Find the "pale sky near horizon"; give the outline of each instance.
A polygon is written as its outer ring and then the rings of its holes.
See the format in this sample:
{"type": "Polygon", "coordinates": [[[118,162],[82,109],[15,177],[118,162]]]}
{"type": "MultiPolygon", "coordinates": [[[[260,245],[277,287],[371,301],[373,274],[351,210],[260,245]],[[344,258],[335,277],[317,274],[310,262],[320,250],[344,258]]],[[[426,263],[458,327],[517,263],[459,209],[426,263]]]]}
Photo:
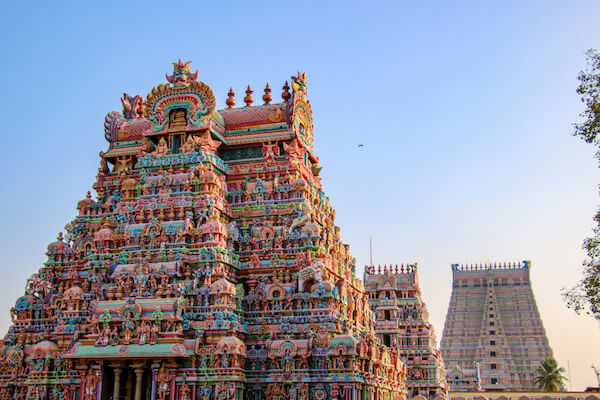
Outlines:
{"type": "Polygon", "coordinates": [[[586,66],[585,50],[600,47],[599,1],[531,1],[377,2],[368,6],[363,2],[234,2],[207,4],[180,1],[171,7],[159,2],[0,2],[0,30],[3,137],[0,165],[2,214],[0,279],[0,335],[10,324],[9,309],[23,292],[26,278],[43,266],[45,248],[76,214],[75,204],[91,189],[99,162],[98,152],[108,148],[102,134],[105,114],[119,109],[122,92],[145,95],[164,80],[176,59],[192,60],[192,67],[214,91],[221,108],[231,85],[240,105],[246,85],[252,85],[257,103],[268,80],[277,100],[283,82],[299,69],[306,72],[315,126],[315,150],[321,161],[324,188],[337,212],[337,224],[361,266],[369,262],[369,237],[373,237],[374,264],[418,263],[423,294],[440,340],[451,291],[451,264],[532,260],[532,286],[550,343],[559,364],[570,369],[572,390],[597,385],[590,364],[600,365],[600,323],[585,315],[577,315],[565,307],[559,291],[577,282],[584,254],[580,243],[590,234],[599,200],[600,175],[593,147],[570,135],[583,107],[576,93],[577,73],[586,66]]]}

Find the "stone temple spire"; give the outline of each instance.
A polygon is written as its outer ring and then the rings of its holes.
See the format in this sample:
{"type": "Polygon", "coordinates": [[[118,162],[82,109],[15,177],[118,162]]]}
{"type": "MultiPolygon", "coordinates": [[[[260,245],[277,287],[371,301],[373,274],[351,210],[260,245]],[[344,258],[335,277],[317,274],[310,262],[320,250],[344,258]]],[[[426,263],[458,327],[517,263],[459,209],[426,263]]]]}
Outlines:
{"type": "Polygon", "coordinates": [[[531,261],[524,261],[520,263],[492,263],[468,267],[455,264],[452,268],[453,277],[452,292],[441,343],[441,350],[449,372],[448,379],[452,390],[472,390],[478,386],[485,390],[531,391],[536,388],[533,382],[536,369],[546,357],[552,357],[552,353],[533,294],[529,273],[531,261]],[[464,377],[476,368],[479,382],[464,377]]]}

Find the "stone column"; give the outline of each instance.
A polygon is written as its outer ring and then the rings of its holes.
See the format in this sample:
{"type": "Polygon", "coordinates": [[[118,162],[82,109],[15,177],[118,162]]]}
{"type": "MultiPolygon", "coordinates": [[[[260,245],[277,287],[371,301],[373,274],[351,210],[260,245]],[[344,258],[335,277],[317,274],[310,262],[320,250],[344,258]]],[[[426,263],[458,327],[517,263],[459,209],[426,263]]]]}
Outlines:
{"type": "Polygon", "coordinates": [[[135,400],[142,400],[142,384],[143,374],[145,370],[142,368],[137,368],[135,369],[136,379],[135,396],[135,400]]]}
{"type": "Polygon", "coordinates": [[[122,370],[121,366],[117,366],[113,368],[114,374],[114,379],[113,396],[113,400],[118,400],[119,398],[120,384],[120,377],[122,370]]]}
{"type": "Polygon", "coordinates": [[[103,371],[100,367],[100,369],[97,369],[98,377],[98,382],[96,386],[96,400],[100,400],[101,396],[102,385],[104,377],[103,375],[103,371]]]}
{"type": "Polygon", "coordinates": [[[160,365],[160,360],[154,360],[154,362],[151,366],[151,374],[150,378],[152,383],[151,390],[151,395],[150,400],[156,400],[157,388],[157,383],[156,379],[158,374],[158,372],[160,365]]]}

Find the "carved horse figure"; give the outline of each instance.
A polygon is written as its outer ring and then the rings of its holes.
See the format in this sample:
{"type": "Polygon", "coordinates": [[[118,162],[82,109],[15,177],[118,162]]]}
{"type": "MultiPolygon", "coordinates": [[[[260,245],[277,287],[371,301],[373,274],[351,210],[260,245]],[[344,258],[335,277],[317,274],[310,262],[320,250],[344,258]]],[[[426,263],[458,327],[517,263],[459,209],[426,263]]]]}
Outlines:
{"type": "Polygon", "coordinates": [[[311,210],[309,206],[305,203],[301,203],[295,209],[298,215],[297,217],[293,219],[292,223],[289,229],[289,233],[291,233],[297,228],[301,227],[305,225],[311,221],[311,210]]]}

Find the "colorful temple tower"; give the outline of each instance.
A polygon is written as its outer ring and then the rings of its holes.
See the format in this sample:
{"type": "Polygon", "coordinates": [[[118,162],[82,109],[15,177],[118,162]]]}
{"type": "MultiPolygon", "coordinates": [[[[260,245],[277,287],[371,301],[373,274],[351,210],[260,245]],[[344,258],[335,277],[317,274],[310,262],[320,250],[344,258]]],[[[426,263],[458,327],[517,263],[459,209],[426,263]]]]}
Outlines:
{"type": "Polygon", "coordinates": [[[213,91],[190,71],[189,64],[178,61],[167,82],[152,89],[146,98],[123,94],[123,113],[109,112],[104,124],[108,150],[102,153],[93,198],[90,193],[76,206],[80,214],[65,227],[67,234],[48,246],[48,260],[27,282],[26,291],[11,310],[13,323],[2,344],[0,366],[0,399],[97,400],[190,400],[273,399],[395,400],[404,398],[405,370],[400,358],[377,339],[365,289],[355,274],[355,264],[334,223],[335,213],[321,187],[318,159],[313,152],[313,124],[304,73],[292,78],[292,86],[283,85],[282,102],[273,104],[270,86],[264,88],[263,104],[256,106],[249,86],[242,107],[235,108],[234,90],[229,90],[226,109],[217,110],[213,91]]]}
{"type": "Polygon", "coordinates": [[[421,297],[417,267],[417,263],[405,266],[386,266],[382,267],[366,266],[364,277],[365,287],[369,295],[369,304],[375,315],[376,320],[375,329],[382,342],[396,351],[407,367],[407,392],[410,397],[419,395],[432,399],[438,394],[447,394],[447,388],[444,365],[441,355],[437,348],[433,325],[429,321],[429,315],[425,304],[421,297]]]}
{"type": "Polygon", "coordinates": [[[482,390],[502,390],[515,391],[536,390],[533,381],[536,369],[546,357],[552,357],[552,351],[549,346],[531,287],[529,273],[531,265],[529,260],[516,264],[461,266],[452,264],[453,286],[441,344],[441,349],[447,368],[454,371],[447,376],[451,390],[473,390],[466,387],[471,384],[460,383],[469,370],[477,369],[482,390]]]}

